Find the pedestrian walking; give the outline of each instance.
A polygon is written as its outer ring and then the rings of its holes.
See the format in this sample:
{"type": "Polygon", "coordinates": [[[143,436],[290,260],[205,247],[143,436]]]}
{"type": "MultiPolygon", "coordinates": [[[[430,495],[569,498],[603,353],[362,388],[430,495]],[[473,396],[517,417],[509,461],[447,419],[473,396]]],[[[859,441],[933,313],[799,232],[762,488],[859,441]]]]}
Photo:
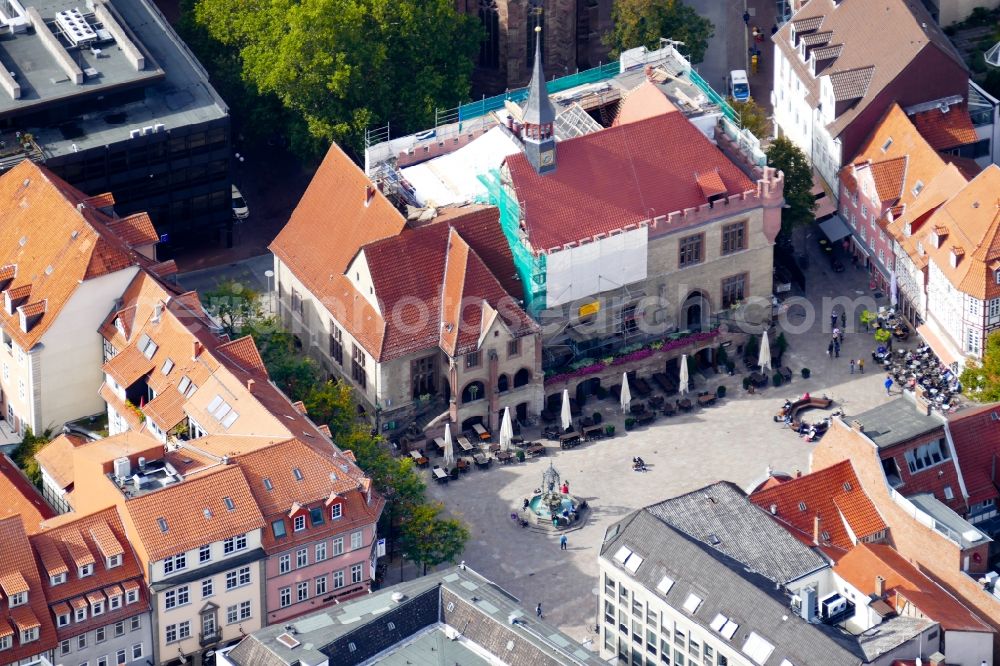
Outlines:
{"type": "Polygon", "coordinates": [[[568,539],[566,535],[562,535],[560,538],[560,549],[563,550],[567,550],[568,539]]]}
{"type": "Polygon", "coordinates": [[[839,340],[841,333],[840,329],[838,327],[834,327],[832,332],[832,336],[834,340],[839,340]]]}
{"type": "Polygon", "coordinates": [[[748,11],[745,11],[742,18],[747,26],[749,27],[749,22],[751,17],[748,11]]]}
{"type": "Polygon", "coordinates": [[[835,357],[839,359],[840,350],[841,346],[839,340],[834,340],[834,347],[835,357]]]}
{"type": "Polygon", "coordinates": [[[841,327],[841,329],[846,329],[846,311],[842,311],[840,315],[841,327]]]}
{"type": "Polygon", "coordinates": [[[860,369],[860,374],[864,374],[864,359],[862,358],[858,360],[859,371],[860,369]]]}
{"type": "Polygon", "coordinates": [[[891,388],[893,384],[893,379],[891,375],[887,375],[884,385],[886,390],[886,394],[889,395],[891,394],[891,388]]]}
{"type": "Polygon", "coordinates": [[[832,329],[837,327],[838,318],[838,314],[836,312],[832,312],[831,315],[831,327],[832,329]]]}
{"type": "Polygon", "coordinates": [[[855,369],[855,360],[851,358],[850,363],[850,374],[854,375],[855,369]]]}
{"type": "Polygon", "coordinates": [[[773,36],[778,30],[778,26],[775,24],[773,24],[771,30],[771,35],[773,36]]]}
{"type": "Polygon", "coordinates": [[[535,610],[536,614],[536,617],[541,618],[542,618],[542,604],[538,603],[535,610]]]}
{"type": "Polygon", "coordinates": [[[828,351],[828,356],[833,356],[833,350],[834,344],[832,339],[828,345],[828,348],[827,353],[828,351]]]}

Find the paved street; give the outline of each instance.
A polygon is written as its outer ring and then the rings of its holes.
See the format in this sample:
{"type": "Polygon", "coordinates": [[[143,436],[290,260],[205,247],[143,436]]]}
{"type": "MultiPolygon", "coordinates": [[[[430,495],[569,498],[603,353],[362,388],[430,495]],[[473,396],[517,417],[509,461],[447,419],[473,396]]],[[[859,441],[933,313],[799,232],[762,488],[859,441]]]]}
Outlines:
{"type": "Polygon", "coordinates": [[[214,289],[222,282],[230,279],[235,280],[260,293],[265,295],[268,288],[267,279],[264,273],[268,270],[273,270],[273,256],[269,253],[240,261],[182,273],[178,277],[178,281],[184,289],[197,291],[201,294],[214,289]]]}
{"type": "Polygon", "coordinates": [[[746,0],[689,0],[686,4],[690,5],[698,14],[712,21],[715,27],[714,36],[709,42],[703,62],[695,66],[699,74],[719,93],[724,96],[728,93],[726,78],[730,70],[746,68],[745,26],[742,19],[746,0]]]}
{"type": "MultiPolygon", "coordinates": [[[[792,474],[809,469],[810,445],[771,419],[784,399],[805,393],[826,394],[835,400],[834,407],[855,414],[887,400],[879,373],[850,375],[848,357],[869,359],[873,344],[871,334],[848,333],[840,359],[827,357],[829,322],[821,312],[815,326],[808,331],[786,334],[791,346],[784,361],[796,374],[791,384],[747,395],[740,387],[741,376],[697,376],[697,388],[706,390],[725,382],[729,396],[716,406],[668,419],[661,417],[654,425],[624,434],[622,418],[613,400],[586,403],[584,414],[599,409],[607,421],[617,423],[618,436],[565,451],[549,446],[549,456],[510,466],[471,472],[445,487],[430,483],[429,494],[445,503],[449,511],[467,522],[473,535],[464,555],[467,564],[511,591],[527,608],[541,602],[549,620],[580,641],[592,640],[596,613],[597,557],[606,526],[635,509],[722,479],[746,487],[764,477],[766,466],[792,474]],[[541,475],[551,462],[569,483],[571,492],[586,499],[592,508],[581,528],[569,533],[569,551],[560,552],[557,536],[519,528],[509,518],[510,511],[541,485],[541,475]],[[631,471],[631,458],[640,455],[651,468],[646,474],[631,471]],[[798,373],[803,366],[812,369],[812,378],[804,381],[798,373]]],[[[824,297],[870,298],[862,271],[833,274],[815,249],[807,276],[810,303],[820,304],[824,297]]],[[[789,316],[790,325],[799,325],[801,317],[789,316]]],[[[816,420],[822,415],[814,410],[805,419],[816,420]]]]}

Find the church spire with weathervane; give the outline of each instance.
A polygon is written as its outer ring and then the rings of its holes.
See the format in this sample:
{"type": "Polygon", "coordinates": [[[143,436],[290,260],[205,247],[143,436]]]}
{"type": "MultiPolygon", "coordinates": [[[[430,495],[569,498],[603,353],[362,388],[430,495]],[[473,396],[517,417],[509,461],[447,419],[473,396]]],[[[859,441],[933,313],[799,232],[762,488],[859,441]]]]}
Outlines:
{"type": "Polygon", "coordinates": [[[528,88],[529,94],[523,111],[523,131],[522,135],[525,155],[537,173],[542,174],[556,170],[556,146],[553,131],[553,125],[556,115],[546,90],[545,79],[543,71],[541,45],[541,26],[535,27],[536,39],[534,60],[531,80],[528,88]]]}

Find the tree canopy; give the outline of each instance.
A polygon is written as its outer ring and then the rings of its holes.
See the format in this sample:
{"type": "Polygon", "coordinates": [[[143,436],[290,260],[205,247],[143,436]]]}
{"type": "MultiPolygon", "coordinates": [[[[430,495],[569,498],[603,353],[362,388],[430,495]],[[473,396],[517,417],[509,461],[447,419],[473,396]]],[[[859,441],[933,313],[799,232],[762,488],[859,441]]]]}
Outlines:
{"type": "Polygon", "coordinates": [[[772,142],[766,151],[768,164],[784,173],[784,196],[786,207],[782,211],[782,232],[787,233],[797,226],[814,221],[815,198],[811,191],[813,186],[812,170],[805,155],[795,144],[785,137],[779,137],[772,142]]]}
{"type": "Polygon", "coordinates": [[[193,15],[195,24],[237,56],[240,77],[260,94],[272,95],[306,127],[309,136],[322,145],[335,140],[359,149],[365,128],[390,124],[399,131],[416,131],[433,125],[435,108],[450,109],[467,99],[474,57],[478,52],[482,31],[476,18],[457,13],[453,0],[196,0],[193,15]]]}
{"type": "Polygon", "coordinates": [[[766,110],[758,104],[751,97],[744,101],[739,101],[731,97],[727,101],[736,112],[739,117],[741,127],[750,131],[757,139],[761,140],[769,135],[769,123],[766,110]]]}
{"type": "Polygon", "coordinates": [[[434,566],[447,562],[453,562],[460,555],[469,536],[467,529],[459,520],[439,517],[443,507],[439,504],[421,504],[414,509],[403,524],[402,533],[402,545],[404,556],[414,562],[422,564],[425,574],[427,566],[434,566]]]}
{"type": "Polygon", "coordinates": [[[1000,400],[1000,331],[993,331],[987,338],[982,362],[969,361],[960,376],[963,393],[980,402],[994,402],[1000,400]]]}
{"type": "Polygon", "coordinates": [[[617,57],[622,51],[639,46],[645,46],[650,49],[659,49],[661,37],[682,41],[684,45],[681,49],[693,63],[700,63],[703,59],[710,39],[714,34],[715,25],[679,0],[615,0],[612,10],[613,30],[605,36],[605,44],[610,47],[612,57],[617,57]]]}

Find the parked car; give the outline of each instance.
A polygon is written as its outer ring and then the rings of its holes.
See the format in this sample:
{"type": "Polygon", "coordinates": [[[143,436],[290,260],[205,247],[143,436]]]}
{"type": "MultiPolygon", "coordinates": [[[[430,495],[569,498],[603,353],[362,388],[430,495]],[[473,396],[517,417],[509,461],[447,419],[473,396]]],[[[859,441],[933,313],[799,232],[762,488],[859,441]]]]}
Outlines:
{"type": "Polygon", "coordinates": [[[240,191],[235,185],[231,185],[231,202],[233,214],[233,217],[238,220],[243,220],[249,218],[249,210],[246,201],[240,191]]]}
{"type": "Polygon", "coordinates": [[[746,101],[750,98],[750,94],[748,78],[745,70],[732,70],[729,75],[729,93],[731,97],[737,101],[742,102],[746,101]]]}

